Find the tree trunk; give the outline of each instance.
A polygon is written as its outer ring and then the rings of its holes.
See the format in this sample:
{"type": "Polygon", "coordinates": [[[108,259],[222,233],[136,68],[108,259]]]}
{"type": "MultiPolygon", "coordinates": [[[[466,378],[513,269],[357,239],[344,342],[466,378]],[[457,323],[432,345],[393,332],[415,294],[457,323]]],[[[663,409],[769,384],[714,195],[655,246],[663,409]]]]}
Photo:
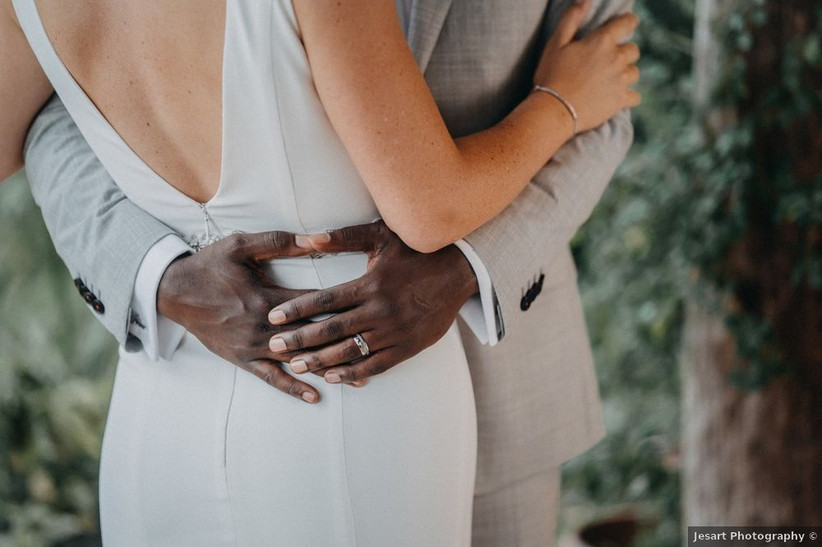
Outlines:
{"type": "Polygon", "coordinates": [[[683,462],[685,523],[692,526],[703,525],[770,525],[775,526],[822,525],[822,411],[819,396],[796,376],[781,376],[756,392],[742,392],[729,385],[728,373],[734,365],[734,344],[721,319],[708,313],[692,300],[687,306],[684,346],[683,419],[683,462]]]}
{"type": "MultiPolygon", "coordinates": [[[[683,467],[685,525],[771,525],[775,526],[822,525],[822,365],[819,361],[819,304],[818,291],[807,290],[808,299],[792,299],[772,318],[783,341],[788,340],[787,352],[800,358],[798,370],[770,381],[764,389],[751,392],[739,391],[728,383],[729,371],[736,366],[733,340],[725,327],[723,318],[709,312],[694,299],[687,303],[683,347],[683,467]]],[[[713,130],[734,119],[726,113],[711,112],[709,102],[719,69],[718,54],[722,45],[714,30],[717,22],[731,15],[741,5],[740,0],[698,0],[696,5],[695,60],[695,103],[704,123],[713,130]]],[[[813,0],[767,0],[769,13],[778,12],[777,22],[783,26],[781,35],[774,28],[766,29],[773,35],[786,36],[786,25],[801,25],[801,14],[812,14],[813,0]]],[[[767,78],[778,77],[778,71],[761,70],[763,63],[772,61],[780,45],[765,37],[750,54],[749,88],[756,90],[758,77],[763,87],[767,78]]],[[[761,271],[774,271],[779,257],[778,249],[754,262],[761,271]]],[[[822,132],[817,125],[815,138],[822,138],[822,132]]],[[[779,282],[787,288],[789,283],[786,276],[779,282]]]]}

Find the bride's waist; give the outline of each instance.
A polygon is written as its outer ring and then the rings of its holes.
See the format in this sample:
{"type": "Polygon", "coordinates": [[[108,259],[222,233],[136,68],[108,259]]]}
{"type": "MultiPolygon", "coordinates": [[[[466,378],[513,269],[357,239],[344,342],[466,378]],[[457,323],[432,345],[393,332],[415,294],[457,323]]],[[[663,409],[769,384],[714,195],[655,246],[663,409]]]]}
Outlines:
{"type": "Polygon", "coordinates": [[[363,253],[344,253],[333,255],[324,255],[317,257],[306,257],[275,259],[264,263],[263,268],[276,285],[286,288],[299,289],[309,289],[324,288],[347,282],[362,276],[366,272],[367,256],[363,253]]]}

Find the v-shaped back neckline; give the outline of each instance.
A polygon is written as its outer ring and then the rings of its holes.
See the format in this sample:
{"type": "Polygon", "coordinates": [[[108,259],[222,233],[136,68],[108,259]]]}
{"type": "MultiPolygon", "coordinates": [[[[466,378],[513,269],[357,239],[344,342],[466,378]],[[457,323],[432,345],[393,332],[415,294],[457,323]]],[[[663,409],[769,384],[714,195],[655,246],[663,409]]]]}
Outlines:
{"type": "Polygon", "coordinates": [[[30,40],[37,38],[42,44],[42,48],[36,48],[32,42],[32,48],[39,60],[41,54],[47,55],[51,61],[51,65],[59,74],[49,74],[50,78],[59,76],[83,105],[94,117],[99,129],[106,133],[108,139],[119,144],[122,151],[130,156],[134,164],[144,171],[146,178],[163,187],[167,187],[179,198],[199,207],[205,207],[214,203],[223,192],[225,185],[226,124],[225,120],[227,55],[229,48],[228,40],[230,9],[227,0],[225,4],[225,18],[224,23],[220,90],[221,94],[220,105],[221,110],[219,183],[216,191],[208,200],[201,202],[193,198],[172,185],[138,155],[102,113],[68,69],[57,52],[43,23],[35,0],[12,0],[21,25],[28,27],[26,33],[30,40]]]}

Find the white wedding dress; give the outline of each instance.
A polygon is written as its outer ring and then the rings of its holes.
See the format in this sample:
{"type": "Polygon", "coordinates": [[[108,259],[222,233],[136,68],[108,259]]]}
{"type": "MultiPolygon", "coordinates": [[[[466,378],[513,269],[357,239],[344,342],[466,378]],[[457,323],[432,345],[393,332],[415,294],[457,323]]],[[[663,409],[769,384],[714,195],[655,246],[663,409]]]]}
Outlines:
{"type": "MultiPolygon", "coordinates": [[[[322,402],[313,406],[291,398],[209,352],[196,338],[187,334],[171,361],[152,361],[143,353],[121,353],[104,438],[100,479],[101,520],[104,543],[111,546],[156,546],[267,545],[288,547],[361,546],[456,547],[470,545],[471,510],[476,454],[476,419],[469,373],[455,326],[442,340],[414,358],[377,377],[363,389],[327,384],[310,374],[303,377],[321,392],[322,402]]],[[[129,199],[191,240],[238,231],[284,230],[310,233],[374,220],[379,215],[365,187],[328,120],[316,94],[290,0],[231,0],[227,1],[223,77],[223,155],[219,192],[206,204],[198,204],[166,183],[128,147],[74,80],[49,41],[33,0],[14,0],[18,18],[42,66],[92,148],[129,199]]],[[[327,287],[358,277],[365,271],[364,255],[343,255],[318,259],[272,260],[268,272],[279,285],[295,288],[327,287]]]]}

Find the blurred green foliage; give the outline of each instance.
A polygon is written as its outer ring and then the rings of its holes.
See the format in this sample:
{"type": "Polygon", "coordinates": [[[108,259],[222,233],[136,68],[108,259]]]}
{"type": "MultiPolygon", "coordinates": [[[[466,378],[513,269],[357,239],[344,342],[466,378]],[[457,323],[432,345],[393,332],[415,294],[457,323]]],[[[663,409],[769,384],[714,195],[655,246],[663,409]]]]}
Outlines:
{"type": "Polygon", "coordinates": [[[564,528],[575,528],[593,520],[621,514],[634,514],[644,530],[637,538],[637,546],[670,547],[681,545],[679,464],[680,382],[677,355],[681,330],[683,287],[687,285],[688,264],[670,235],[688,226],[689,219],[683,216],[673,193],[687,183],[675,158],[682,158],[698,141],[693,122],[692,57],[693,3],[682,0],[638,0],[635,9],[643,22],[635,38],[642,51],[642,103],[633,113],[635,144],[592,217],[575,239],[574,249],[605,410],[607,437],[589,452],[564,465],[561,519],[564,528]]]}
{"type": "Polygon", "coordinates": [[[4,183],[0,189],[0,346],[0,514],[0,545],[24,547],[46,545],[92,545],[97,543],[97,470],[102,431],[116,356],[116,344],[78,298],[70,277],[54,251],[22,175],[4,183]]]}

